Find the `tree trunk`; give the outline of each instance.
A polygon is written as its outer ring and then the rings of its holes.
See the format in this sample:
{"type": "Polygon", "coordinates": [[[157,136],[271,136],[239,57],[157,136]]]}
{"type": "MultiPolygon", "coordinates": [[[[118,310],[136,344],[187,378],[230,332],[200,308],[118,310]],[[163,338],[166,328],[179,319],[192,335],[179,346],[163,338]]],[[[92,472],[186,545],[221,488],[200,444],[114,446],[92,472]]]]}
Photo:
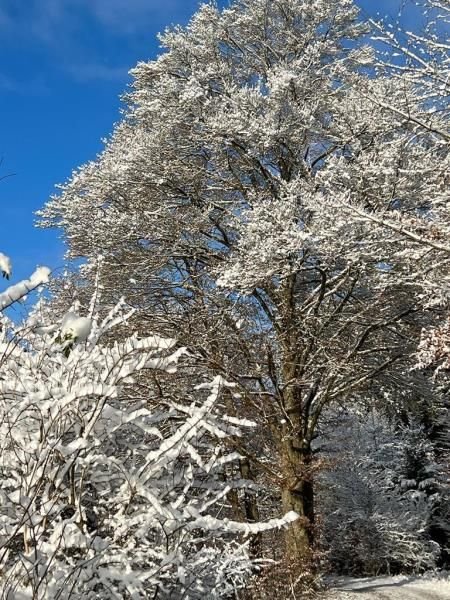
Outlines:
{"type": "MultiPolygon", "coordinates": [[[[286,421],[283,426],[280,450],[282,473],[282,500],[283,510],[287,512],[293,510],[300,516],[286,531],[286,551],[289,558],[295,561],[310,563],[311,559],[313,539],[314,507],[314,494],[312,465],[313,457],[310,442],[306,437],[305,417],[303,410],[302,393],[298,386],[294,384],[284,389],[283,400],[286,416],[286,421]]],[[[291,354],[286,364],[285,381],[292,381],[296,376],[295,357],[291,354]]]]}
{"type": "MultiPolygon", "coordinates": [[[[299,515],[299,519],[292,523],[286,531],[285,537],[287,558],[292,563],[310,564],[312,555],[314,512],[314,494],[312,472],[312,454],[307,425],[308,416],[305,406],[305,400],[299,382],[302,378],[301,345],[298,338],[300,329],[296,320],[295,299],[296,276],[286,280],[278,309],[281,316],[281,342],[282,354],[281,377],[283,386],[282,403],[286,417],[280,432],[279,448],[282,472],[282,487],[281,491],[283,512],[294,511],[299,515]]],[[[310,394],[315,393],[311,389],[310,394]]]]}
{"type": "MultiPolygon", "coordinates": [[[[246,520],[249,523],[256,523],[260,521],[260,517],[259,512],[256,495],[245,490],[244,497],[244,508],[246,520]]],[[[262,558],[261,538],[261,534],[257,534],[252,537],[250,543],[250,554],[252,558],[262,558]]],[[[254,476],[251,467],[250,461],[245,457],[240,463],[240,469],[242,478],[248,480],[254,481],[254,476]]]]}
{"type": "Polygon", "coordinates": [[[286,551],[289,558],[295,561],[310,562],[312,557],[314,510],[314,497],[313,478],[311,470],[312,464],[312,454],[310,446],[301,440],[295,440],[292,435],[282,440],[282,460],[283,478],[282,499],[283,511],[287,512],[292,510],[299,514],[300,518],[289,526],[285,534],[286,546],[286,551]]]}

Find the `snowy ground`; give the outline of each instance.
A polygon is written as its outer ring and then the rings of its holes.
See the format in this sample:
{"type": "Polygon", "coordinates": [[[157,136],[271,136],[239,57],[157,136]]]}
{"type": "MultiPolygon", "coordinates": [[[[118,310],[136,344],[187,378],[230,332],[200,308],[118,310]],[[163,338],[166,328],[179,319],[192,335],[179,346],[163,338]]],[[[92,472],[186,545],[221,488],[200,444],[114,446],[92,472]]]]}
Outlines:
{"type": "Polygon", "coordinates": [[[399,577],[375,577],[354,579],[350,578],[337,578],[333,580],[330,591],[324,596],[324,600],[450,600],[450,578],[438,578],[397,576],[399,577]]]}

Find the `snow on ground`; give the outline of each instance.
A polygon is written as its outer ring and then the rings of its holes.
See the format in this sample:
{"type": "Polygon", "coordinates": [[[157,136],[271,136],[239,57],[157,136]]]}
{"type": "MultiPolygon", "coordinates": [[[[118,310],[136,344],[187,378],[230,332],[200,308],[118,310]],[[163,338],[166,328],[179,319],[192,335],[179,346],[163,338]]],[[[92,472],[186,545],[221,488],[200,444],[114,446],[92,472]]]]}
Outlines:
{"type": "Polygon", "coordinates": [[[324,600],[450,600],[450,578],[446,577],[437,578],[410,576],[398,576],[392,577],[342,578],[336,578],[330,582],[330,591],[324,596],[324,600]]]}

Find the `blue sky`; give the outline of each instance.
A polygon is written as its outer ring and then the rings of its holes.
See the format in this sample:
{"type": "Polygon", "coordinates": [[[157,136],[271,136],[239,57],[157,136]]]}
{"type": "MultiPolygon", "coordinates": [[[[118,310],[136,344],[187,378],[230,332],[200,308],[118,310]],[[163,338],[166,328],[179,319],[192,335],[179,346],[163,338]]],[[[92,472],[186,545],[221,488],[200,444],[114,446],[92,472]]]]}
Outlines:
{"type": "MultiPolygon", "coordinates": [[[[2,161],[0,170],[0,205],[0,250],[11,256],[15,268],[13,281],[29,275],[37,264],[45,264],[55,270],[63,265],[63,248],[56,232],[35,229],[33,212],[42,206],[54,191],[55,184],[64,182],[76,167],[95,157],[102,146],[101,141],[111,130],[114,122],[119,119],[120,97],[129,80],[127,72],[137,61],[155,58],[159,51],[156,34],[170,24],[185,23],[199,4],[198,0],[0,0],[0,36],[2,47],[0,54],[0,117],[1,121],[0,154],[2,161]]],[[[402,0],[359,0],[358,4],[369,14],[383,13],[396,14],[402,0]]]]}

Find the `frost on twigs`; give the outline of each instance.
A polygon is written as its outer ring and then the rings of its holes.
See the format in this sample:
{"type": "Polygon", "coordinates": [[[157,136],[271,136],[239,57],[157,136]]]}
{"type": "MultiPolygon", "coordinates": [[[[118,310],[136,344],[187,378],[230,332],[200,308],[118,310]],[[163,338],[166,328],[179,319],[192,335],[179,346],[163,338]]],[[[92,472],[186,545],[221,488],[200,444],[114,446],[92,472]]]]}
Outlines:
{"type": "Polygon", "coordinates": [[[187,387],[179,398],[165,397],[150,403],[148,383],[143,394],[130,393],[126,384],[147,373],[174,372],[185,350],[174,348],[175,342],[155,335],[142,339],[132,336],[121,343],[102,344],[98,332],[106,333],[127,318],[123,305],[100,323],[94,315],[91,322],[70,312],[64,319],[61,331],[85,338],[85,344],[74,344],[69,353],[48,333],[35,334],[33,327],[2,332],[0,351],[3,357],[0,385],[0,597],[51,599],[172,598],[220,598],[242,585],[253,565],[248,555],[246,537],[266,529],[285,526],[297,517],[292,513],[265,523],[242,524],[227,518],[227,493],[246,485],[232,476],[238,455],[225,449],[224,438],[241,435],[241,429],[252,425],[248,421],[222,416],[216,402],[227,384],[220,376],[191,390],[187,387]],[[11,348],[12,337],[19,341],[11,348]]]}

